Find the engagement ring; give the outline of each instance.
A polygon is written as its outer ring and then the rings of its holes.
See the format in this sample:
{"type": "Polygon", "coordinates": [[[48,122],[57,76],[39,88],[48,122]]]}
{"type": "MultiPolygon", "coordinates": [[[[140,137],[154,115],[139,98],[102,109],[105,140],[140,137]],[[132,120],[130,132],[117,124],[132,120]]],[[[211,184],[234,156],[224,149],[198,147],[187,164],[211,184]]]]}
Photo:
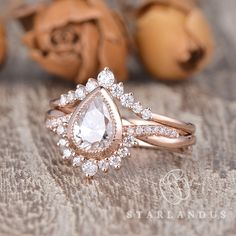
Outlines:
{"type": "Polygon", "coordinates": [[[130,155],[130,147],[162,148],[175,151],[183,150],[195,143],[195,126],[190,123],[186,123],[153,113],[150,108],[145,108],[140,102],[135,100],[133,94],[124,92],[123,83],[116,83],[115,76],[109,68],[106,68],[98,74],[97,80],[93,79],[89,79],[85,85],[78,85],[75,91],[70,91],[66,94],[59,96],[61,97],[50,102],[51,110],[47,111],[46,127],[59,136],[58,145],[63,158],[71,162],[73,167],[80,167],[87,177],[91,177],[95,175],[99,169],[105,172],[110,168],[116,169],[120,168],[122,160],[130,155]],[[130,109],[132,117],[127,118],[121,115],[121,107],[130,109]]]}

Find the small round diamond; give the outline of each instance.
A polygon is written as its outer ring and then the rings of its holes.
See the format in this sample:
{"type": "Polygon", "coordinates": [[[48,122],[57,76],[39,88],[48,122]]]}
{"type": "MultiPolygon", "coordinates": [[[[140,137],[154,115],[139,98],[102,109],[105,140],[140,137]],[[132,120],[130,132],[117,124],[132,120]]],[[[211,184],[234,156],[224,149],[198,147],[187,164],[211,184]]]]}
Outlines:
{"type": "Polygon", "coordinates": [[[51,129],[53,126],[53,124],[51,120],[46,120],[46,128],[51,129]]]}
{"type": "Polygon", "coordinates": [[[152,115],[152,113],[150,109],[148,108],[144,109],[141,113],[142,117],[144,120],[148,120],[151,119],[152,115]]]}
{"type": "Polygon", "coordinates": [[[134,133],[134,128],[133,127],[128,127],[127,132],[129,135],[135,134],[134,133]]]}
{"type": "Polygon", "coordinates": [[[162,127],[160,131],[160,132],[162,135],[166,135],[167,133],[167,131],[165,127],[162,127]]]}
{"type": "Polygon", "coordinates": [[[167,128],[165,130],[165,134],[166,136],[170,136],[171,134],[171,130],[167,128]]]}
{"type": "Polygon", "coordinates": [[[83,163],[82,167],[82,171],[86,174],[86,176],[90,177],[94,176],[97,172],[98,170],[98,166],[93,162],[95,161],[88,160],[87,161],[83,163]]]}
{"type": "Polygon", "coordinates": [[[84,86],[83,85],[79,85],[78,87],[77,85],[77,88],[75,92],[75,97],[80,100],[83,100],[86,96],[86,90],[84,86]]]}
{"type": "Polygon", "coordinates": [[[165,135],[165,128],[161,126],[159,127],[159,131],[158,131],[160,135],[165,135]]]}
{"type": "Polygon", "coordinates": [[[62,135],[65,131],[65,128],[61,125],[59,125],[56,130],[56,131],[58,135],[62,135]]]}
{"type": "Polygon", "coordinates": [[[69,148],[67,148],[63,150],[63,159],[68,159],[73,155],[73,151],[69,148]]]}
{"type": "Polygon", "coordinates": [[[118,98],[123,95],[124,91],[123,83],[121,82],[118,84],[113,84],[111,88],[111,93],[113,96],[118,98]]]}
{"type": "Polygon", "coordinates": [[[161,127],[159,126],[155,126],[154,131],[156,134],[160,134],[161,131],[161,127]]]}
{"type": "Polygon", "coordinates": [[[80,166],[83,159],[83,157],[81,156],[77,156],[73,158],[73,159],[72,165],[75,167],[76,167],[80,166]]]}
{"type": "Polygon", "coordinates": [[[86,84],[86,88],[87,92],[91,93],[89,92],[91,92],[98,87],[98,84],[96,80],[95,79],[91,79],[91,77],[86,84]]]}
{"type": "Polygon", "coordinates": [[[98,165],[99,169],[100,169],[105,172],[106,171],[108,170],[109,166],[109,162],[106,160],[100,160],[98,163],[98,165]]]}
{"type": "Polygon", "coordinates": [[[73,102],[75,98],[75,94],[74,91],[69,91],[67,97],[67,101],[69,102],[73,102]]]}
{"type": "Polygon", "coordinates": [[[155,126],[150,126],[150,132],[153,134],[155,134],[155,126]]]}
{"type": "Polygon", "coordinates": [[[70,119],[71,115],[66,115],[62,117],[61,118],[61,122],[64,123],[68,123],[69,119],[70,119]]]}
{"type": "Polygon", "coordinates": [[[176,130],[172,130],[170,136],[170,137],[175,138],[177,138],[179,135],[177,131],[176,130]]]}
{"type": "Polygon", "coordinates": [[[68,144],[68,140],[64,139],[60,139],[57,144],[59,145],[57,146],[64,147],[68,144]]]}
{"type": "Polygon", "coordinates": [[[63,106],[67,104],[68,103],[67,99],[67,95],[64,94],[60,96],[60,102],[59,102],[61,106],[63,106]]]}
{"type": "Polygon", "coordinates": [[[140,102],[137,102],[133,104],[132,108],[135,113],[140,113],[142,110],[142,106],[140,102]]]}
{"type": "Polygon", "coordinates": [[[117,154],[123,158],[126,157],[130,155],[129,149],[127,147],[123,147],[119,149],[117,153],[119,153],[117,154]]]}
{"type": "Polygon", "coordinates": [[[128,93],[130,94],[126,94],[122,95],[120,99],[121,101],[122,106],[126,107],[130,107],[132,106],[134,101],[134,97],[133,97],[132,93],[128,93]]]}
{"type": "Polygon", "coordinates": [[[115,79],[114,75],[110,69],[107,68],[105,69],[99,73],[97,78],[99,85],[104,87],[107,88],[109,87],[114,83],[115,79]]]}
{"type": "Polygon", "coordinates": [[[134,146],[136,142],[134,136],[130,136],[130,135],[124,138],[124,146],[129,147],[133,146],[133,144],[134,146]]]}
{"type": "Polygon", "coordinates": [[[121,161],[121,157],[117,155],[112,155],[109,159],[109,161],[110,165],[116,168],[120,167],[121,161]]]}
{"type": "Polygon", "coordinates": [[[152,132],[152,127],[150,126],[145,126],[144,129],[147,134],[153,133],[152,132]]]}
{"type": "Polygon", "coordinates": [[[176,137],[177,133],[175,130],[171,129],[167,129],[167,133],[166,131],[167,135],[168,136],[173,138],[176,137]]]}
{"type": "Polygon", "coordinates": [[[142,127],[140,126],[139,125],[136,129],[136,133],[137,135],[141,135],[143,132],[144,131],[142,127]]]}

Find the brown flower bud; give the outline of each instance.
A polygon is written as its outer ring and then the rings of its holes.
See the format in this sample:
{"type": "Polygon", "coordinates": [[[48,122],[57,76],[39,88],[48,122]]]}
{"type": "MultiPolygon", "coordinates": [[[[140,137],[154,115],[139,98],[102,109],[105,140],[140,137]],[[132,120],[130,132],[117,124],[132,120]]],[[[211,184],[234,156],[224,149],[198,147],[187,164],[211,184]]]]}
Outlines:
{"type": "MultiPolygon", "coordinates": [[[[31,56],[48,71],[55,74],[78,83],[84,83],[88,78],[96,75],[98,71],[107,66],[113,70],[119,80],[124,80],[127,76],[126,64],[127,50],[127,44],[126,35],[122,23],[114,13],[100,0],[62,0],[54,2],[47,6],[38,8],[34,17],[32,29],[24,36],[24,42],[30,49],[31,56]]],[[[25,19],[24,14],[18,12],[18,18],[25,19]]],[[[27,15],[32,17],[33,13],[28,10],[27,15]]],[[[24,25],[28,28],[30,24],[24,21],[24,25]]]]}
{"type": "Polygon", "coordinates": [[[146,67],[150,72],[152,74],[160,79],[173,80],[184,79],[203,69],[207,64],[212,56],[213,48],[213,39],[207,23],[201,11],[188,0],[174,0],[158,1],[158,0],[147,3],[139,9],[137,17],[135,38],[140,55],[146,67]]]}
{"type": "Polygon", "coordinates": [[[0,21],[0,65],[3,64],[4,61],[6,56],[6,43],[5,32],[4,27],[1,23],[0,21]]]}

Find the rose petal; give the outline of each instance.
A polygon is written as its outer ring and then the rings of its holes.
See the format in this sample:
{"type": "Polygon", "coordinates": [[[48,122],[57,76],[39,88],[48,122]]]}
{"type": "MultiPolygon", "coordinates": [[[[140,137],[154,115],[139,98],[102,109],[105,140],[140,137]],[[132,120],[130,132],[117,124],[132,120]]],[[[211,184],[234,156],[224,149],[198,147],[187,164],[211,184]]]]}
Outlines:
{"type": "Polygon", "coordinates": [[[167,0],[162,0],[162,2],[164,2],[173,6],[173,7],[180,8],[178,9],[188,12],[186,11],[191,11],[195,6],[195,0],[171,0],[165,1],[167,0]]]}
{"type": "Polygon", "coordinates": [[[35,30],[39,33],[43,31],[48,32],[56,28],[62,27],[69,23],[80,23],[85,21],[94,20],[98,19],[101,15],[102,13],[97,9],[93,7],[86,3],[86,1],[80,1],[69,0],[65,1],[60,1],[54,2],[50,5],[44,10],[40,12],[36,18],[35,23],[35,30]]]}
{"type": "Polygon", "coordinates": [[[83,34],[81,24],[74,24],[74,30],[76,34],[77,34],[79,38],[78,42],[73,45],[74,51],[79,54],[81,51],[81,46],[82,48],[81,43],[81,37],[83,37],[83,34]]]}
{"type": "Polygon", "coordinates": [[[88,0],[89,4],[90,4],[102,13],[102,14],[99,18],[98,24],[100,30],[104,36],[110,39],[116,40],[124,37],[121,31],[119,23],[116,20],[112,11],[107,6],[103,1],[99,0],[88,0]]]}
{"type": "Polygon", "coordinates": [[[35,39],[38,46],[42,51],[49,51],[53,49],[53,46],[51,42],[51,34],[47,32],[42,32],[39,34],[35,31],[34,31],[35,33],[35,37],[36,35],[35,39]]]}
{"type": "Polygon", "coordinates": [[[51,36],[52,30],[63,28],[69,24],[73,23],[78,24],[85,21],[96,20],[102,15],[100,11],[90,6],[84,1],[78,1],[69,0],[65,1],[61,1],[55,2],[50,5],[45,9],[39,12],[39,13],[35,18],[34,30],[37,41],[40,48],[45,51],[51,50],[54,46],[51,41],[51,36]]]}
{"type": "Polygon", "coordinates": [[[32,58],[36,61],[43,67],[50,72],[70,80],[73,80],[76,75],[81,62],[80,61],[79,57],[75,54],[71,52],[67,54],[59,55],[52,52],[45,56],[43,56],[41,52],[36,50],[32,50],[31,53],[32,58]]]}
{"type": "Polygon", "coordinates": [[[80,55],[82,60],[78,76],[77,75],[76,82],[79,83],[84,83],[89,77],[93,77],[96,73],[98,67],[97,60],[97,51],[99,40],[99,33],[95,24],[91,23],[85,23],[81,25],[81,32],[82,30],[81,38],[80,43],[81,41],[81,50],[80,55]]]}
{"type": "Polygon", "coordinates": [[[107,66],[112,70],[117,77],[119,81],[127,79],[126,59],[128,54],[127,50],[127,46],[125,40],[120,40],[116,42],[108,40],[105,40],[101,43],[98,56],[99,58],[99,62],[100,70],[107,66]]]}
{"type": "Polygon", "coordinates": [[[210,30],[207,22],[203,15],[199,9],[195,9],[189,15],[186,22],[186,28],[187,32],[191,35],[198,47],[203,49],[205,52],[205,56],[203,60],[199,63],[199,67],[201,67],[207,63],[210,59],[213,53],[214,46],[214,42],[211,31],[210,30]]]}
{"type": "Polygon", "coordinates": [[[2,64],[4,62],[6,54],[6,46],[5,31],[3,25],[2,26],[0,22],[0,64],[2,64]]]}
{"type": "Polygon", "coordinates": [[[37,48],[35,41],[35,36],[34,31],[30,31],[24,35],[23,38],[23,42],[30,48],[37,48]]]}
{"type": "Polygon", "coordinates": [[[180,67],[180,62],[186,61],[186,57],[188,56],[189,48],[189,42],[190,38],[185,29],[184,30],[184,25],[187,17],[186,13],[181,10],[162,4],[164,5],[155,4],[146,12],[142,15],[140,15],[137,21],[136,40],[142,60],[145,65],[152,74],[156,76],[157,75],[161,78],[166,78],[170,79],[186,77],[187,72],[180,67]],[[173,37],[174,34],[177,37],[173,37]]]}
{"type": "Polygon", "coordinates": [[[17,19],[18,19],[20,23],[21,23],[25,30],[26,31],[32,30],[33,26],[34,18],[39,11],[43,10],[46,6],[46,5],[41,3],[31,4],[25,4],[23,3],[18,6],[12,11],[12,16],[17,19]]]}

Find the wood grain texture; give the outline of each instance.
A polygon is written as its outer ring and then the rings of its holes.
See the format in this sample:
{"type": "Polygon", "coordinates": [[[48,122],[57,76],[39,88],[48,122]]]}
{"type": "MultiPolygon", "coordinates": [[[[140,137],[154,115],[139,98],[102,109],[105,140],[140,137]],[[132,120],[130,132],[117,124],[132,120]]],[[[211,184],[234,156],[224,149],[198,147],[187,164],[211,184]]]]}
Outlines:
{"type": "Polygon", "coordinates": [[[130,68],[132,80],[126,84],[127,90],[132,90],[139,99],[159,113],[193,122],[197,125],[197,135],[198,141],[191,155],[182,156],[161,151],[141,149],[132,151],[132,156],[119,171],[112,171],[107,175],[99,175],[90,184],[85,180],[80,172],[63,164],[52,136],[47,131],[44,126],[44,114],[48,107],[48,100],[72,88],[72,85],[61,81],[47,74],[28,58],[26,50],[20,44],[21,31],[16,23],[9,23],[10,53],[7,64],[0,74],[0,230],[0,235],[41,235],[45,236],[86,235],[185,235],[191,236],[204,235],[224,235],[231,236],[236,235],[236,95],[236,33],[235,28],[236,16],[234,11],[236,4],[234,0],[223,1],[219,0],[203,1],[201,3],[213,27],[217,43],[214,62],[206,71],[185,83],[167,84],[154,81],[135,63],[131,63],[130,68]],[[191,191],[190,197],[178,205],[169,204],[162,196],[159,187],[159,181],[167,172],[174,169],[182,169],[187,174],[191,191]],[[199,217],[190,218],[186,217],[181,218],[177,217],[180,212],[186,213],[192,210],[196,215],[201,211],[206,213],[207,217],[203,219],[199,217]],[[210,216],[211,212],[216,213],[216,220],[210,216]],[[163,217],[157,217],[158,212],[163,213],[163,217]],[[225,217],[220,217],[221,212],[225,212],[225,217]]]}

